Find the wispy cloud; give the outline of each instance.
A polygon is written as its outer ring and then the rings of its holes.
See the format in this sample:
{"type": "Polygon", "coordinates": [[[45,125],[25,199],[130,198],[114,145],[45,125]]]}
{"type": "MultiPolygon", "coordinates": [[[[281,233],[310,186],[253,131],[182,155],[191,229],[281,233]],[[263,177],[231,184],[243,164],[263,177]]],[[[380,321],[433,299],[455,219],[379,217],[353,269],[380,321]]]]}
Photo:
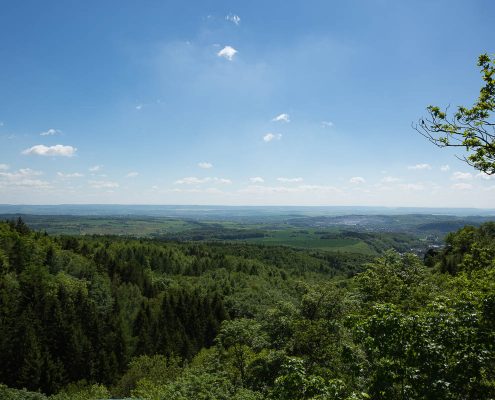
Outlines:
{"type": "Polygon", "coordinates": [[[441,171],[446,172],[450,170],[450,166],[448,165],[442,165],[440,168],[441,171]]]}
{"type": "Polygon", "coordinates": [[[465,173],[457,171],[458,172],[454,172],[451,177],[452,180],[471,180],[473,179],[473,175],[470,173],[469,172],[465,173]]]}
{"type": "Polygon", "coordinates": [[[352,184],[362,184],[366,182],[366,181],[363,177],[357,176],[358,177],[354,177],[350,178],[349,182],[352,184]]]}
{"type": "Polygon", "coordinates": [[[330,121],[322,121],[321,124],[323,128],[330,128],[334,126],[334,123],[330,121]]]}
{"type": "Polygon", "coordinates": [[[402,179],[390,176],[387,176],[381,179],[382,184],[383,183],[395,183],[400,181],[402,179]]]}
{"type": "Polygon", "coordinates": [[[424,190],[424,186],[423,184],[415,183],[409,183],[405,184],[400,184],[399,186],[401,190],[410,191],[419,191],[424,190]]]}
{"type": "Polygon", "coordinates": [[[241,21],[241,19],[238,15],[234,14],[228,14],[225,18],[226,20],[231,22],[235,24],[235,25],[239,25],[241,21]]]}
{"type": "Polygon", "coordinates": [[[303,180],[304,179],[300,177],[292,178],[281,177],[277,178],[277,181],[285,183],[291,183],[302,182],[303,180]]]}
{"type": "Polygon", "coordinates": [[[126,174],[126,178],[133,178],[138,176],[139,174],[139,173],[135,171],[132,171],[126,174]]]}
{"type": "Polygon", "coordinates": [[[91,172],[96,172],[100,170],[101,170],[102,166],[103,165],[95,165],[91,167],[88,170],[91,172]]]}
{"type": "Polygon", "coordinates": [[[62,131],[55,129],[52,128],[40,133],[40,136],[51,136],[58,135],[62,134],[62,131]]]}
{"type": "Polygon", "coordinates": [[[140,110],[143,108],[143,104],[139,104],[135,106],[135,109],[139,111],[140,110]]]}
{"type": "Polygon", "coordinates": [[[93,180],[89,181],[90,186],[97,189],[108,189],[117,188],[120,186],[119,183],[111,181],[96,180],[93,180]]]}
{"type": "Polygon", "coordinates": [[[488,180],[495,179],[495,177],[494,175],[490,175],[484,172],[480,172],[474,176],[477,178],[479,178],[484,180],[488,180]]]}
{"type": "Polygon", "coordinates": [[[186,177],[175,181],[175,184],[197,185],[208,183],[229,184],[233,183],[230,179],[214,177],[207,177],[203,178],[193,177],[186,177]]]}
{"type": "Polygon", "coordinates": [[[227,194],[227,193],[215,187],[209,187],[205,188],[176,188],[172,189],[172,192],[181,193],[193,193],[197,194],[199,193],[212,194],[223,194],[223,195],[227,194]]]}
{"type": "Polygon", "coordinates": [[[240,193],[244,193],[264,195],[278,193],[321,193],[325,194],[332,193],[339,193],[342,191],[334,186],[314,185],[285,186],[270,186],[253,185],[243,188],[238,191],[240,193]]]}
{"type": "Polygon", "coordinates": [[[61,177],[59,178],[65,178],[67,179],[72,178],[76,178],[83,177],[84,175],[80,173],[77,172],[73,173],[69,173],[57,172],[57,176],[61,177]]]}
{"type": "Polygon", "coordinates": [[[194,184],[202,184],[207,182],[211,179],[209,178],[204,178],[190,177],[186,177],[175,181],[175,184],[185,184],[189,185],[194,184]]]}
{"type": "Polygon", "coordinates": [[[282,113],[273,118],[272,121],[277,122],[286,122],[286,123],[290,122],[290,118],[288,114],[286,113],[282,113]]]}
{"type": "Polygon", "coordinates": [[[53,146],[37,145],[31,147],[22,151],[22,154],[27,155],[52,156],[72,157],[78,149],[72,146],[67,146],[58,144],[53,146]]]}
{"type": "Polygon", "coordinates": [[[10,166],[7,164],[0,164],[0,170],[6,170],[10,169],[10,166]]]}
{"type": "Polygon", "coordinates": [[[450,186],[454,189],[459,190],[467,190],[472,189],[472,185],[467,183],[457,183],[450,186]]]}
{"type": "Polygon", "coordinates": [[[203,169],[209,169],[213,167],[213,164],[212,164],[208,162],[201,162],[197,164],[199,165],[198,166],[203,169]]]}
{"type": "Polygon", "coordinates": [[[417,164],[412,166],[408,166],[408,169],[411,170],[431,170],[431,166],[429,164],[425,163],[420,163],[422,164],[417,164]]]}
{"type": "Polygon", "coordinates": [[[14,172],[0,172],[0,187],[4,187],[13,186],[20,187],[43,188],[49,188],[50,186],[49,182],[42,180],[38,179],[37,177],[43,174],[41,171],[33,170],[29,168],[24,168],[14,172]]]}
{"type": "Polygon", "coordinates": [[[212,181],[217,183],[224,184],[232,184],[232,181],[230,179],[222,178],[212,178],[212,181]]]}
{"type": "Polygon", "coordinates": [[[217,56],[222,57],[230,61],[232,61],[236,53],[238,53],[238,51],[234,48],[230,46],[226,46],[220,50],[217,54],[217,56]]]}
{"type": "Polygon", "coordinates": [[[0,173],[2,176],[15,177],[20,177],[20,176],[24,177],[28,176],[30,177],[43,175],[43,172],[36,170],[35,170],[28,168],[22,168],[18,170],[18,171],[10,173],[0,173]]]}
{"type": "Polygon", "coordinates": [[[253,183],[263,183],[264,181],[265,180],[261,177],[253,177],[249,178],[249,181],[253,183]]]}
{"type": "Polygon", "coordinates": [[[278,133],[268,133],[263,136],[263,140],[266,142],[270,142],[274,140],[279,140],[282,138],[282,134],[278,133]]]}

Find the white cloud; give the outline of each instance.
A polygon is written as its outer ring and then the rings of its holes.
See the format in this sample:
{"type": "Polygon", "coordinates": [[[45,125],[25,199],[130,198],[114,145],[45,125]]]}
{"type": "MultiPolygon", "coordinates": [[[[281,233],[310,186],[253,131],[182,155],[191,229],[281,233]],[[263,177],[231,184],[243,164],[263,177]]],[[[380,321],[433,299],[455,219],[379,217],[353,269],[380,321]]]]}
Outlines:
{"type": "Polygon", "coordinates": [[[457,183],[450,186],[454,189],[459,190],[465,190],[472,189],[472,185],[467,183],[457,183]]]}
{"type": "Polygon", "coordinates": [[[207,188],[175,188],[171,190],[172,192],[179,193],[189,193],[189,194],[193,193],[198,194],[198,193],[213,194],[221,194],[225,195],[227,193],[215,187],[209,187],[207,188]]]}
{"type": "Polygon", "coordinates": [[[399,185],[400,189],[408,191],[419,191],[424,190],[424,185],[420,184],[409,183],[407,184],[403,184],[399,185]]]}
{"type": "Polygon", "coordinates": [[[38,179],[35,178],[44,173],[40,171],[33,170],[29,168],[24,168],[14,172],[0,172],[0,187],[12,186],[21,187],[49,188],[50,186],[49,182],[38,179]]]}
{"type": "Polygon", "coordinates": [[[366,182],[364,178],[359,176],[357,177],[352,177],[349,181],[350,183],[355,184],[361,184],[366,182]]]}
{"type": "Polygon", "coordinates": [[[314,185],[302,185],[289,187],[287,186],[271,186],[251,185],[239,190],[240,193],[245,193],[263,195],[278,193],[339,193],[342,191],[332,186],[314,185]]]}
{"type": "Polygon", "coordinates": [[[76,178],[83,177],[84,175],[80,173],[67,173],[57,172],[57,176],[59,176],[61,178],[76,178]]]}
{"type": "Polygon", "coordinates": [[[190,177],[186,177],[175,181],[175,184],[188,184],[186,185],[195,184],[200,184],[208,182],[211,179],[209,178],[204,178],[190,177]]]}
{"type": "Polygon", "coordinates": [[[0,127],[3,127],[4,126],[4,122],[0,121],[0,127]]]}
{"type": "Polygon", "coordinates": [[[249,178],[249,181],[253,183],[263,183],[264,181],[265,180],[261,177],[253,177],[249,178]]]}
{"type": "Polygon", "coordinates": [[[135,106],[135,109],[139,111],[140,110],[143,108],[143,104],[139,104],[135,106]]]}
{"type": "Polygon", "coordinates": [[[224,48],[220,50],[217,54],[217,56],[222,57],[230,61],[232,61],[233,58],[238,51],[232,47],[230,46],[225,46],[224,48]]]}
{"type": "Polygon", "coordinates": [[[37,179],[22,179],[20,180],[12,180],[5,184],[5,182],[0,181],[0,187],[4,187],[10,185],[10,186],[27,187],[47,188],[51,187],[50,186],[49,182],[37,179]]]}
{"type": "Polygon", "coordinates": [[[0,176],[11,178],[29,177],[38,176],[43,174],[43,172],[35,170],[33,170],[29,168],[22,168],[17,171],[18,172],[6,173],[0,173],[0,176]]]}
{"type": "Polygon", "coordinates": [[[51,128],[46,131],[40,133],[40,136],[52,136],[61,134],[62,132],[59,130],[51,128]]]}
{"type": "Polygon", "coordinates": [[[423,164],[417,164],[412,166],[408,166],[408,169],[411,170],[431,170],[431,166],[430,165],[426,163],[421,163],[423,164]]]}
{"type": "Polygon", "coordinates": [[[289,183],[302,182],[303,180],[304,179],[300,177],[294,178],[279,177],[278,179],[277,177],[277,181],[285,183],[289,183]]]}
{"type": "Polygon", "coordinates": [[[266,142],[270,142],[274,140],[279,140],[282,138],[282,134],[281,134],[268,133],[263,136],[263,140],[266,142]]]}
{"type": "Polygon", "coordinates": [[[210,194],[221,194],[225,193],[223,191],[219,189],[214,187],[210,187],[205,189],[204,192],[210,194]]]}
{"type": "Polygon", "coordinates": [[[288,114],[287,113],[283,113],[273,118],[272,121],[277,122],[290,122],[290,119],[288,114]]]}
{"type": "Polygon", "coordinates": [[[239,25],[241,20],[241,19],[238,15],[232,14],[228,14],[225,18],[226,20],[231,22],[235,24],[235,25],[239,25]]]}
{"type": "Polygon", "coordinates": [[[6,170],[10,169],[10,166],[7,164],[0,164],[0,170],[6,170]]]}
{"type": "Polygon", "coordinates": [[[201,162],[197,164],[199,165],[198,166],[203,169],[209,169],[213,167],[213,164],[212,164],[208,162],[201,162]]]}
{"type": "Polygon", "coordinates": [[[333,122],[329,121],[322,121],[321,124],[323,128],[330,128],[334,126],[333,122]]]}
{"type": "Polygon", "coordinates": [[[221,178],[213,178],[213,181],[221,184],[230,184],[233,182],[229,179],[221,178]]]}
{"type": "Polygon", "coordinates": [[[95,165],[91,167],[88,170],[91,172],[96,172],[100,170],[101,170],[102,166],[100,165],[95,165]]]}
{"type": "Polygon", "coordinates": [[[150,188],[155,191],[159,189],[160,188],[156,185],[154,185],[150,188]]]}
{"type": "Polygon", "coordinates": [[[127,178],[131,178],[136,177],[140,174],[139,173],[134,171],[132,171],[127,174],[126,175],[127,178]]]}
{"type": "Polygon", "coordinates": [[[198,177],[186,177],[175,181],[175,184],[197,185],[198,185],[210,182],[221,184],[231,184],[232,182],[230,179],[214,177],[196,178],[198,177]]]}
{"type": "Polygon", "coordinates": [[[89,182],[90,186],[97,189],[108,189],[117,188],[120,186],[117,182],[98,180],[99,181],[92,180],[90,181],[89,182]]]}
{"type": "Polygon", "coordinates": [[[440,168],[441,171],[446,172],[450,170],[450,166],[448,165],[442,165],[440,168]]]}
{"type": "Polygon", "coordinates": [[[451,177],[452,180],[469,180],[473,179],[473,175],[470,173],[465,173],[457,171],[458,172],[454,172],[451,177]]]}
{"type": "Polygon", "coordinates": [[[490,175],[484,172],[480,172],[474,176],[477,178],[479,178],[485,180],[495,179],[495,177],[494,175],[490,175]]]}
{"type": "Polygon", "coordinates": [[[22,151],[22,154],[27,155],[54,156],[72,157],[78,149],[72,146],[67,146],[58,144],[53,146],[37,145],[31,147],[22,151]]]}
{"type": "Polygon", "coordinates": [[[387,176],[381,179],[382,184],[383,183],[395,183],[400,181],[402,179],[390,176],[387,176]]]}

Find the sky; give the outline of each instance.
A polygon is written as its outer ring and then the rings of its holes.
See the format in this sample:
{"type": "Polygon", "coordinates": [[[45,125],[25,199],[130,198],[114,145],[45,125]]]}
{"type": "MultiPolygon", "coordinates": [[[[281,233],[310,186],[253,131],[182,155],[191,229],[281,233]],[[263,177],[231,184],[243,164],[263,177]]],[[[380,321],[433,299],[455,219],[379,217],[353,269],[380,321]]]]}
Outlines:
{"type": "Polygon", "coordinates": [[[18,1],[0,3],[0,204],[194,204],[241,205],[335,205],[465,207],[493,208],[495,204],[495,180],[478,172],[455,157],[465,153],[436,148],[410,126],[424,115],[427,105],[471,106],[482,84],[476,63],[479,53],[495,53],[495,2],[488,0],[403,0],[179,1],[18,1]]]}

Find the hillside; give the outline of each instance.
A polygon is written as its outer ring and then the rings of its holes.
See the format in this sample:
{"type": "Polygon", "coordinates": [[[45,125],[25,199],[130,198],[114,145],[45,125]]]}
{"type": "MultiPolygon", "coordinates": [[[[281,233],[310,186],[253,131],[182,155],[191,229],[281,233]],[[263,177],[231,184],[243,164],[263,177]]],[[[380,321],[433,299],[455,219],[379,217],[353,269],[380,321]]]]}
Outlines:
{"type": "Polygon", "coordinates": [[[426,265],[415,255],[382,250],[378,258],[348,253],[330,253],[244,243],[187,243],[105,236],[54,236],[32,231],[21,219],[0,225],[0,384],[0,394],[7,399],[91,399],[132,396],[143,399],[308,399],[422,398],[453,399],[494,397],[495,330],[493,310],[495,306],[495,228],[492,222],[477,228],[465,228],[446,237],[446,248],[428,253],[426,265]]]}

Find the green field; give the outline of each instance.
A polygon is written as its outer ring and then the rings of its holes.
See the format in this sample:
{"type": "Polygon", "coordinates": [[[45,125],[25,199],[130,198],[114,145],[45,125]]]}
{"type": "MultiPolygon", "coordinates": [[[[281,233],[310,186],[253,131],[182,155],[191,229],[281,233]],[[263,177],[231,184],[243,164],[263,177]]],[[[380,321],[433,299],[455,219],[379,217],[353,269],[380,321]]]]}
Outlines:
{"type": "MultiPolygon", "coordinates": [[[[57,235],[110,235],[132,237],[154,238],[177,241],[226,242],[241,242],[316,250],[323,251],[353,253],[372,255],[380,254],[384,249],[392,247],[401,252],[411,251],[421,254],[429,245],[438,243],[438,236],[429,236],[421,232],[388,232],[379,227],[374,232],[373,227],[340,225],[314,226],[314,219],[300,218],[296,219],[280,218],[268,218],[262,223],[259,219],[227,220],[204,220],[169,217],[139,216],[66,216],[23,215],[22,217],[31,228],[37,230],[57,235]]],[[[14,216],[2,215],[1,219],[12,219],[14,216]]]]}
{"type": "Polygon", "coordinates": [[[29,226],[36,230],[41,230],[51,234],[82,235],[112,235],[142,237],[148,237],[152,235],[166,235],[181,232],[197,226],[194,223],[183,220],[177,220],[165,218],[154,218],[150,217],[142,218],[110,217],[85,217],[63,216],[26,216],[25,219],[29,226]]]}
{"type": "Polygon", "coordinates": [[[249,242],[271,245],[284,245],[299,248],[305,248],[322,250],[327,251],[352,252],[352,253],[371,254],[375,253],[366,243],[358,239],[350,238],[322,239],[320,234],[315,233],[314,230],[303,231],[286,229],[286,230],[269,231],[268,236],[263,238],[255,238],[245,240],[249,242]]]}

